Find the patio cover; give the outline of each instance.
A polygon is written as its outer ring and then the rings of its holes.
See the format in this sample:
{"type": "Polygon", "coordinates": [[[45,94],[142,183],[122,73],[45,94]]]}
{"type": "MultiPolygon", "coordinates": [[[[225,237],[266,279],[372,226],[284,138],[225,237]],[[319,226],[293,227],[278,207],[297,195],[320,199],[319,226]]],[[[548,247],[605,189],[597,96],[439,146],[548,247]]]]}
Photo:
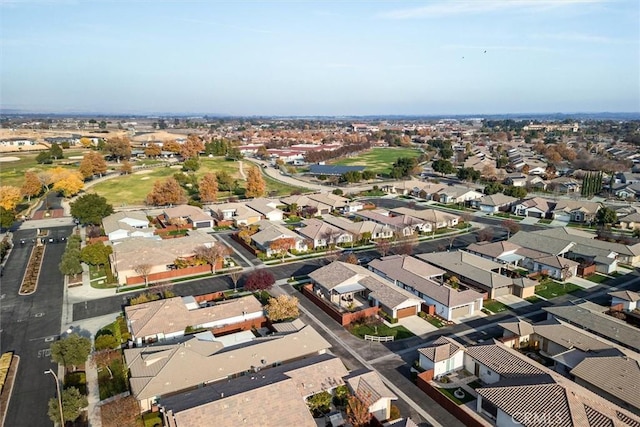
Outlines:
{"type": "Polygon", "coordinates": [[[507,263],[510,263],[524,259],[524,257],[520,255],[516,254],[507,254],[505,255],[499,256],[498,259],[507,263]]]}
{"type": "Polygon", "coordinates": [[[352,283],[354,284],[349,284],[335,287],[333,290],[337,293],[339,294],[343,294],[353,292],[361,291],[366,289],[365,287],[358,283],[352,283]]]}

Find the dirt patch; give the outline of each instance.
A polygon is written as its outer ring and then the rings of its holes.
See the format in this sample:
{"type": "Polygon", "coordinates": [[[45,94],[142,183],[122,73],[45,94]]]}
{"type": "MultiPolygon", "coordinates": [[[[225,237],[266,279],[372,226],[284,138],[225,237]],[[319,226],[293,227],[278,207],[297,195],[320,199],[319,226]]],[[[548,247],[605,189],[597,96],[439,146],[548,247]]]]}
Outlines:
{"type": "Polygon", "coordinates": [[[153,170],[149,169],[145,170],[143,170],[134,172],[133,174],[136,175],[149,174],[153,172],[153,170]]]}
{"type": "Polygon", "coordinates": [[[147,180],[151,178],[147,176],[146,177],[142,177],[141,180],[147,180]]]}
{"type": "Polygon", "coordinates": [[[19,356],[14,355],[12,358],[5,382],[4,386],[0,395],[0,425],[4,425],[4,418],[6,414],[13,387],[17,372],[20,359],[19,356]]]}
{"type": "Polygon", "coordinates": [[[20,159],[20,158],[12,156],[8,156],[4,157],[0,157],[0,162],[10,162],[19,161],[20,159]]]}

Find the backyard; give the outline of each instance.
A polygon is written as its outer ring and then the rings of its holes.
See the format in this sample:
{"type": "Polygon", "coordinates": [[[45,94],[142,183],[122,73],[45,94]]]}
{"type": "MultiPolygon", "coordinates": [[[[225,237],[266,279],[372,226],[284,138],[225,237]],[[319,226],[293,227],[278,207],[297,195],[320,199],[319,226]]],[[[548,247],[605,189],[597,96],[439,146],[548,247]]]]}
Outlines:
{"type": "Polygon", "coordinates": [[[338,160],[334,164],[340,165],[357,166],[366,166],[367,170],[375,172],[379,174],[388,174],[391,170],[393,164],[399,157],[410,158],[416,158],[420,155],[420,151],[412,148],[374,148],[355,156],[338,160]]]}
{"type": "Polygon", "coordinates": [[[546,279],[541,282],[541,284],[535,287],[535,292],[537,295],[546,299],[551,299],[568,293],[572,293],[582,289],[578,286],[574,284],[570,283],[560,283],[550,279],[546,279]]]}
{"type": "Polygon", "coordinates": [[[476,399],[470,393],[463,389],[464,395],[462,398],[455,397],[454,392],[459,388],[438,388],[439,391],[450,399],[458,405],[461,405],[476,399]]]}

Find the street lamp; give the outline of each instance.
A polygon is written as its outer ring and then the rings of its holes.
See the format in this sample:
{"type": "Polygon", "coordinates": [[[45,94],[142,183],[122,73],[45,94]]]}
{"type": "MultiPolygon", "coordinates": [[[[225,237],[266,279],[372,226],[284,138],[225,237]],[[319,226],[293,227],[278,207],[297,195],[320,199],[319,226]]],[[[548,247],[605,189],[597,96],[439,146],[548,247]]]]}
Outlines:
{"type": "Polygon", "coordinates": [[[60,386],[59,381],[57,376],[54,372],[54,371],[50,369],[46,371],[44,371],[44,374],[51,374],[54,378],[56,383],[57,397],[61,420],[61,426],[64,426],[64,419],[62,402],[60,386]]]}

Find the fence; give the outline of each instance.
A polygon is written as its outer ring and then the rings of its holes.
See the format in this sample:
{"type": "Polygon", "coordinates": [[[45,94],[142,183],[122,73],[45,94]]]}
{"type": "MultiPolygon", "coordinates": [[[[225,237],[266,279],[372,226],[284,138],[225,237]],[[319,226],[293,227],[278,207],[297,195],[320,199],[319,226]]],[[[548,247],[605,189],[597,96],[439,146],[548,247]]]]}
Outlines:
{"type": "Polygon", "coordinates": [[[386,336],[380,337],[378,336],[364,335],[364,340],[368,341],[377,342],[385,342],[394,341],[394,336],[386,336]]]}
{"type": "MultiPolygon", "coordinates": [[[[150,283],[168,279],[172,279],[185,277],[207,273],[211,273],[211,267],[208,265],[202,265],[198,266],[188,267],[185,268],[150,274],[147,278],[147,282],[150,283]]],[[[126,285],[144,284],[146,280],[141,276],[126,277],[126,285]]]]}
{"type": "Polygon", "coordinates": [[[302,287],[302,293],[316,305],[332,318],[343,326],[347,326],[352,323],[360,319],[376,315],[378,312],[378,307],[371,307],[353,312],[348,312],[342,313],[333,308],[330,302],[326,301],[313,293],[313,284],[308,284],[303,286],[302,287]]]}

